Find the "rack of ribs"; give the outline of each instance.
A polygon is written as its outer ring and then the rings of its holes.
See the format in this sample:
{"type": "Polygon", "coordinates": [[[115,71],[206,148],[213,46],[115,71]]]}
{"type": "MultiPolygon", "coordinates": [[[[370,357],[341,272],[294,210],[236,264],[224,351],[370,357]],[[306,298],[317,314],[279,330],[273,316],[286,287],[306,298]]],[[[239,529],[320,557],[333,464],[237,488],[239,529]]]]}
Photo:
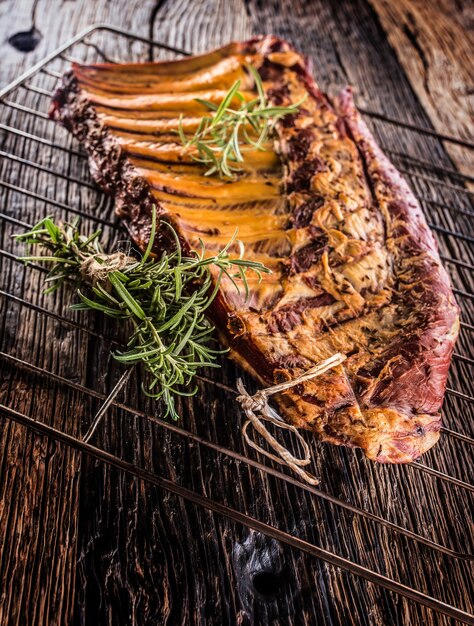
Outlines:
{"type": "MultiPolygon", "coordinates": [[[[145,248],[150,232],[152,207],[175,229],[185,250],[197,248],[201,239],[209,252],[221,249],[237,230],[248,259],[260,261],[273,271],[261,280],[249,277],[250,297],[237,293],[229,280],[223,280],[210,314],[222,342],[230,348],[230,357],[265,386],[297,377],[314,364],[340,351],[348,357],[345,362],[322,376],[295,386],[277,397],[280,412],[290,423],[313,432],[322,442],[361,448],[369,459],[389,463],[411,462],[437,442],[440,428],[440,414],[450,362],[459,327],[458,308],[431,232],[411,189],[382,152],[354,106],[350,88],[331,100],[321,92],[311,75],[309,62],[287,42],[270,35],[230,44],[210,53],[169,62],[122,64],[73,65],[56,92],[50,114],[76,136],[88,152],[92,175],[101,187],[115,196],[117,209],[136,244],[145,248]],[[196,97],[218,104],[238,78],[245,98],[255,98],[255,82],[249,64],[259,71],[268,102],[278,105],[295,104],[306,98],[296,113],[281,118],[265,150],[246,151],[242,170],[232,181],[204,175],[206,168],[185,151],[176,132],[181,115],[183,131],[191,136],[207,111],[196,97]]],[[[161,229],[157,247],[170,245],[166,229],[161,229]]]]}

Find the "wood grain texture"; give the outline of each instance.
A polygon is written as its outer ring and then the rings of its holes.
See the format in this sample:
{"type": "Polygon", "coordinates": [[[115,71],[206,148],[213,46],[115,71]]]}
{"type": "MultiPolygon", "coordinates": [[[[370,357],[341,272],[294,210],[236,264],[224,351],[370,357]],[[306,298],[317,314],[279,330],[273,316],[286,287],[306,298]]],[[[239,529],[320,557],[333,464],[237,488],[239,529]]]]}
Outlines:
{"type": "MultiPolygon", "coordinates": [[[[0,451],[2,479],[0,483],[0,547],[2,555],[0,563],[0,625],[50,624],[70,624],[73,618],[78,535],[80,457],[71,451],[37,436],[14,424],[1,420],[0,451]]],[[[47,1],[36,3],[35,22],[43,37],[37,49],[27,54],[15,51],[7,42],[9,36],[30,27],[34,4],[28,1],[0,2],[1,45],[0,86],[6,84],[79,31],[98,21],[114,22],[147,36],[150,14],[156,3],[139,1],[106,3],[47,1]]],[[[42,367],[71,376],[73,380],[86,382],[87,372],[80,358],[86,351],[85,338],[3,299],[0,303],[1,323],[1,349],[42,367]],[[54,353],[44,348],[53,344],[57,347],[54,353]],[[64,371],[62,358],[66,358],[69,364],[64,371]]],[[[95,408],[78,394],[45,386],[44,381],[15,373],[2,362],[0,397],[5,403],[76,435],[80,435],[82,418],[86,423],[95,408]]],[[[0,259],[1,288],[51,308],[51,304],[40,296],[37,281],[31,283],[26,272],[10,261],[0,259]]],[[[23,197],[8,193],[2,195],[2,207],[32,224],[44,215],[45,205],[31,201],[25,206],[23,197]]],[[[1,179],[18,185],[32,172],[0,158],[1,179]]],[[[71,188],[45,176],[34,179],[37,186],[52,185],[52,195],[67,201],[71,188]]],[[[9,143],[7,137],[1,137],[2,149],[26,155],[32,147],[18,139],[9,143]]],[[[42,149],[32,159],[55,166],[54,150],[42,149]]],[[[8,227],[2,233],[2,248],[10,249],[9,237],[14,230],[8,227]]],[[[37,129],[34,119],[28,118],[20,124],[25,131],[37,129]]],[[[34,108],[45,105],[39,97],[29,102],[34,108]]],[[[59,314],[63,311],[61,296],[54,307],[59,314]]],[[[15,124],[15,119],[2,116],[1,122],[15,124]]]]}
{"type": "MultiPolygon", "coordinates": [[[[47,442],[4,420],[1,431],[0,529],[1,567],[0,624],[88,624],[147,625],[176,624],[391,625],[455,624],[450,620],[229,521],[107,467],[47,442]]],[[[2,43],[1,80],[8,80],[89,22],[108,21],[146,35],[151,27],[154,39],[197,52],[254,33],[273,32],[289,39],[313,60],[315,74],[322,87],[332,93],[352,82],[360,103],[407,121],[429,125],[430,119],[390,44],[373,7],[363,0],[348,2],[226,2],[219,0],[113,3],[38,1],[37,28],[50,35],[26,57],[8,54],[8,44],[2,43]]],[[[141,396],[139,370],[118,399],[157,418],[149,420],[114,407],[108,411],[93,443],[214,499],[466,609],[473,610],[472,566],[417,544],[318,497],[163,428],[159,408],[141,396]]],[[[325,492],[459,550],[474,550],[468,530],[473,500],[460,488],[448,489],[413,468],[375,467],[356,452],[316,444],[307,436],[315,450],[315,469],[325,492]]],[[[123,370],[109,357],[111,339],[119,330],[99,317],[73,316],[110,339],[103,341],[2,299],[0,303],[1,350],[43,366],[99,393],[109,393],[123,370]]],[[[76,434],[84,433],[100,402],[58,383],[46,383],[42,377],[27,374],[0,359],[2,401],[76,434]]],[[[254,452],[245,448],[238,431],[243,420],[231,395],[203,381],[197,398],[182,403],[180,426],[212,442],[255,458],[254,452]]],[[[112,217],[112,204],[99,193],[2,160],[0,178],[32,189],[41,188],[48,197],[86,209],[91,214],[112,217]]],[[[433,223],[470,233],[471,217],[446,210],[430,201],[472,209],[469,196],[412,175],[409,179],[433,223]]],[[[2,288],[62,314],[71,296],[68,292],[50,299],[41,295],[41,275],[1,257],[2,288]]],[[[450,166],[450,157],[438,141],[379,123],[373,124],[380,141],[389,148],[450,166]]],[[[5,135],[1,147],[58,170],[90,181],[84,159],[5,135]]],[[[432,466],[472,482],[473,470],[469,447],[446,437],[425,459],[432,466]]],[[[7,214],[31,222],[52,208],[11,191],[2,193],[2,208],[7,214]]],[[[92,41],[116,59],[145,59],[149,49],[99,31],[92,41]]],[[[74,144],[64,131],[49,123],[9,111],[6,121],[68,145],[74,144]]],[[[451,396],[445,404],[448,426],[474,436],[473,407],[451,396]]],[[[0,3],[0,23],[8,35],[24,26],[32,7],[29,2],[0,3]]],[[[441,252],[473,262],[473,251],[462,241],[440,236],[441,252]]],[[[469,392],[470,366],[456,362],[449,384],[460,391],[469,392]]],[[[223,358],[221,370],[208,375],[233,387],[239,371],[223,358]]],[[[467,291],[473,285],[469,272],[448,264],[457,286],[467,291]]],[[[46,110],[46,97],[22,93],[23,103],[46,110]]],[[[1,248],[11,249],[10,234],[16,227],[2,222],[1,248]]],[[[95,50],[78,46],[70,54],[92,60],[95,50]]],[[[461,301],[465,321],[474,322],[471,300],[461,301]]],[[[471,336],[462,333],[459,351],[468,352],[471,336]]],[[[51,90],[55,80],[44,76],[41,85],[51,90]]],[[[117,235],[105,228],[106,241],[112,243],[117,235]]]]}
{"type": "MultiPolygon", "coordinates": [[[[422,105],[426,109],[436,131],[472,140],[472,126],[474,114],[474,64],[472,51],[474,47],[474,10],[471,2],[444,0],[431,1],[421,0],[369,0],[378,15],[392,45],[422,105]]],[[[446,148],[460,170],[467,174],[472,174],[474,163],[473,151],[447,143],[446,148]]]]}
{"type": "Polygon", "coordinates": [[[148,35],[154,7],[160,4],[159,0],[132,0],[128,3],[124,0],[96,2],[89,0],[4,0],[0,4],[0,21],[1,27],[0,52],[2,60],[0,68],[0,86],[7,84],[21,73],[43,58],[57,47],[86,28],[96,23],[104,23],[116,25],[144,36],[148,35]],[[38,46],[34,51],[25,54],[14,49],[8,42],[9,37],[18,32],[28,30],[33,22],[43,36],[38,46]]]}

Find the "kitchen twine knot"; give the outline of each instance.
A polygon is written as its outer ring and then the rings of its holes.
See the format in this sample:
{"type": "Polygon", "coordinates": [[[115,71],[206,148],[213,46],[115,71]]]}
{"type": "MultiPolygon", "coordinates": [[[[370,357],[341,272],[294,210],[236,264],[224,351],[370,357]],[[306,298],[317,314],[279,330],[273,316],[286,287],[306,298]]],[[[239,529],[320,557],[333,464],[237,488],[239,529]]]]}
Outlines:
{"type": "Polygon", "coordinates": [[[296,378],[258,391],[252,396],[247,392],[241,379],[237,379],[237,388],[240,394],[237,399],[248,418],[242,428],[242,435],[249,446],[276,462],[280,464],[286,465],[311,485],[319,485],[319,480],[303,468],[311,463],[311,454],[309,446],[301,434],[295,426],[287,423],[281,417],[268,403],[268,396],[285,390],[305,381],[313,378],[340,364],[345,360],[347,356],[337,353],[314,366],[296,378]],[[293,432],[296,436],[303,449],[303,458],[296,457],[272,436],[263,422],[269,422],[280,428],[293,432]],[[268,442],[270,446],[278,455],[277,456],[266,450],[252,440],[247,431],[250,425],[268,442]]]}
{"type": "Polygon", "coordinates": [[[110,273],[116,271],[120,271],[124,269],[128,266],[137,262],[135,258],[129,256],[122,252],[118,252],[111,254],[96,254],[93,256],[89,256],[83,259],[80,265],[80,271],[83,278],[94,286],[98,283],[104,282],[110,273]]]}

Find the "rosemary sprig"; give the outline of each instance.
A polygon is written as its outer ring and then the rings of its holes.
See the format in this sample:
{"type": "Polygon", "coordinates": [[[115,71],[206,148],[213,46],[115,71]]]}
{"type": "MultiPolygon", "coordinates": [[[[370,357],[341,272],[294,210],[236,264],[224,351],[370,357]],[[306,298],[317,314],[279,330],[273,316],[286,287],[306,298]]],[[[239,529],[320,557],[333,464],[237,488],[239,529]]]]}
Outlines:
{"type": "Polygon", "coordinates": [[[222,277],[227,276],[237,288],[240,280],[248,294],[247,271],[252,270],[261,280],[261,275],[270,271],[263,264],[243,259],[243,247],[235,237],[216,255],[207,257],[203,242],[199,251],[193,251],[190,256],[183,255],[177,235],[171,226],[167,224],[176,242],[175,252],[163,252],[160,257],[151,256],[156,232],[156,213],[154,209],[150,242],[142,258],[138,259],[120,253],[106,254],[100,243],[100,230],[87,236],[80,233],[77,221],[71,224],[57,224],[49,217],[42,220],[28,232],[14,236],[29,245],[40,245],[48,254],[22,257],[25,262],[38,261],[49,263],[53,266],[46,279],[51,285],[44,293],[54,292],[67,281],[75,281],[80,302],[70,307],[76,310],[97,310],[106,315],[130,323],[131,331],[126,351],[114,353],[116,360],[129,365],[141,362],[151,377],[148,386],[142,386],[145,395],[163,399],[166,406],[166,415],[176,419],[175,396],[193,396],[198,387],[187,389],[199,367],[220,367],[215,361],[217,355],[227,351],[210,348],[209,341],[214,329],[206,317],[207,310],[217,294],[222,277]],[[240,256],[232,258],[229,249],[236,241],[240,247],[240,256]],[[211,267],[218,270],[213,279],[211,267]]]}
{"type": "Polygon", "coordinates": [[[244,95],[239,91],[241,83],[238,79],[229,90],[219,105],[204,99],[194,99],[212,113],[202,118],[193,137],[187,137],[184,130],[182,114],[179,120],[178,133],[184,150],[198,152],[191,157],[196,161],[210,166],[204,175],[209,176],[217,174],[222,178],[234,179],[242,169],[238,164],[245,161],[245,152],[255,149],[264,151],[266,143],[273,131],[278,120],[287,115],[296,113],[306,98],[297,103],[287,106],[271,106],[265,94],[261,77],[255,68],[249,64],[248,68],[254,78],[258,96],[250,101],[246,101],[244,95]],[[241,102],[239,108],[231,108],[234,100],[241,102]]]}

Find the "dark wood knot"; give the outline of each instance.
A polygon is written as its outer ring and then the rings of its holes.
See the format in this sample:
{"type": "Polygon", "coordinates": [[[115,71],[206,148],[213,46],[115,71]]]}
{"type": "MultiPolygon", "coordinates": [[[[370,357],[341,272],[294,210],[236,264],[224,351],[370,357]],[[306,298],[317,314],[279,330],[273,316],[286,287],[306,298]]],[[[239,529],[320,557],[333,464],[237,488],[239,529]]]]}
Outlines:
{"type": "Polygon", "coordinates": [[[38,45],[42,38],[41,32],[33,25],[30,30],[26,31],[21,31],[16,33],[12,35],[8,38],[8,43],[17,50],[21,52],[30,52],[34,50],[38,45]]]}
{"type": "Polygon", "coordinates": [[[261,595],[271,597],[277,595],[281,587],[282,581],[282,571],[261,570],[254,573],[252,578],[252,582],[254,590],[261,595]]]}
{"type": "Polygon", "coordinates": [[[285,573],[285,565],[282,547],[280,543],[259,533],[251,531],[241,543],[235,542],[233,550],[233,563],[236,575],[238,595],[249,624],[257,622],[264,623],[272,621],[277,615],[281,615],[282,606],[287,605],[286,598],[291,591],[288,587],[288,577],[285,573]]]}

